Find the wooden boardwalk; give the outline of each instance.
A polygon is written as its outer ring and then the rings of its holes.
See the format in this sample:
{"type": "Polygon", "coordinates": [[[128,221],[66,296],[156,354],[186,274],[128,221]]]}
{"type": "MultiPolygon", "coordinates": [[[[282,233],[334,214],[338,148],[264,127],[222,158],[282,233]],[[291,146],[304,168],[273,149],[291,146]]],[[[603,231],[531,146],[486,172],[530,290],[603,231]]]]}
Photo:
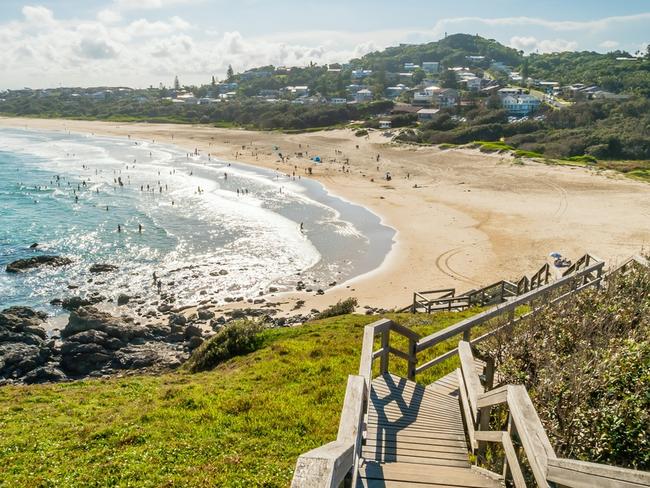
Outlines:
{"type": "Polygon", "coordinates": [[[506,482],[516,488],[547,488],[552,483],[571,488],[650,488],[650,473],[557,457],[525,386],[506,384],[493,388],[495,378],[500,383],[493,359],[484,357],[486,364],[479,360],[473,346],[499,331],[514,327],[519,321],[591,287],[601,287],[604,280],[639,266],[648,267],[647,259],[635,257],[603,276],[604,262],[586,254],[569,270],[571,274],[549,284],[539,271],[532,283],[524,283],[528,291],[423,338],[403,325],[384,319],[365,326],[358,375],[349,375],[336,439],[301,455],[296,462],[292,488],[338,488],[342,486],[358,488],[502,488],[506,482]],[[459,358],[460,368],[426,386],[414,382],[418,374],[455,356],[459,358]],[[462,337],[457,347],[424,362],[419,360],[425,352],[458,335],[462,337]],[[488,444],[504,453],[499,467],[482,468],[488,444]],[[390,373],[390,356],[407,361],[406,379],[390,373]],[[492,408],[501,408],[507,415],[507,422],[491,425],[492,408]],[[409,342],[406,350],[397,349],[391,338],[394,334],[409,342]],[[525,305],[531,311],[516,316],[516,309],[525,305]],[[480,326],[482,335],[473,337],[473,329],[480,326]]]}
{"type": "Polygon", "coordinates": [[[367,421],[366,441],[361,453],[362,463],[359,470],[358,487],[412,487],[416,488],[435,487],[461,487],[482,488],[503,487],[500,483],[481,474],[470,467],[465,431],[459,403],[457,374],[453,373],[425,387],[388,373],[376,378],[372,381],[367,421]]]}

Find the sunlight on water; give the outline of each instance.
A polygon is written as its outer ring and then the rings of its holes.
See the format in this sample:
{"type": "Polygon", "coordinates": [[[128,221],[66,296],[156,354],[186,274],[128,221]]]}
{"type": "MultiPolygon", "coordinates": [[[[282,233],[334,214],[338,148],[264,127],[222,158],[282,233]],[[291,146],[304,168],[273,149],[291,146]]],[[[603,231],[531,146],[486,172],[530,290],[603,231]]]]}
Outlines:
{"type": "Polygon", "coordinates": [[[179,303],[195,303],[200,300],[222,301],[227,297],[253,298],[273,285],[287,290],[299,279],[319,288],[332,281],[342,281],[377,267],[390,249],[394,232],[381,224],[374,214],[329,195],[314,181],[294,181],[283,175],[187,154],[178,148],[144,142],[76,135],[3,129],[0,133],[0,266],[40,253],[63,255],[73,258],[74,264],[61,269],[45,268],[18,275],[0,272],[0,308],[17,304],[35,306],[57,314],[58,309],[48,305],[52,299],[95,291],[114,299],[120,292],[139,296],[148,303],[155,301],[156,291],[152,277],[154,272],[162,279],[164,290],[172,290],[179,303]],[[94,263],[110,263],[120,267],[117,273],[92,275],[87,269],[94,263]],[[40,243],[37,252],[28,248],[32,242],[40,243]]]}

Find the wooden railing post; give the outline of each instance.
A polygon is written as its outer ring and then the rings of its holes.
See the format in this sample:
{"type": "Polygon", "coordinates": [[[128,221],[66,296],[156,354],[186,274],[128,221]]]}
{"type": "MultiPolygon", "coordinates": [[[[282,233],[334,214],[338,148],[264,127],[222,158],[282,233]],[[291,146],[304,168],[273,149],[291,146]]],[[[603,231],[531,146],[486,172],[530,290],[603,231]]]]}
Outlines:
{"type": "Polygon", "coordinates": [[[382,352],[380,359],[380,374],[384,374],[388,372],[390,345],[390,328],[382,332],[381,342],[382,352]]]}
{"type": "Polygon", "coordinates": [[[417,341],[413,338],[409,338],[409,344],[408,357],[409,355],[408,364],[408,368],[407,375],[409,380],[415,381],[417,360],[417,351],[416,349],[417,345],[417,341]]]}

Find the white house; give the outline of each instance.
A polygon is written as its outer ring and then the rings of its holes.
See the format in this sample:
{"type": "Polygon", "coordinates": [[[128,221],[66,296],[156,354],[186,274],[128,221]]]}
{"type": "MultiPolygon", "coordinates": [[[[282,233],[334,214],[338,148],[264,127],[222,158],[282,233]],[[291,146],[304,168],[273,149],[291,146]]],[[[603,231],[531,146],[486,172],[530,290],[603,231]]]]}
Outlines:
{"type": "Polygon", "coordinates": [[[372,70],[358,69],[356,70],[352,70],[351,76],[355,79],[363,79],[373,74],[372,70]]]}
{"type": "Polygon", "coordinates": [[[292,95],[297,97],[308,96],[309,94],[309,87],[307,86],[287,86],[281,89],[281,90],[292,95]]]}
{"type": "Polygon", "coordinates": [[[457,106],[459,102],[459,94],[457,90],[449,88],[445,88],[440,90],[437,95],[437,100],[434,99],[434,103],[440,108],[452,108],[457,106]]]}
{"type": "Polygon", "coordinates": [[[539,108],[541,101],[535,96],[525,94],[521,94],[516,96],[509,95],[504,97],[502,100],[502,107],[507,110],[510,115],[515,116],[525,116],[530,114],[539,108]]]}
{"type": "Polygon", "coordinates": [[[480,90],[482,82],[482,79],[475,76],[470,76],[472,77],[467,77],[463,79],[463,81],[466,85],[468,90],[471,91],[476,91],[480,90]]]}
{"type": "Polygon", "coordinates": [[[379,123],[379,128],[382,129],[390,129],[392,125],[392,124],[391,120],[380,120],[379,123]]]}
{"type": "Polygon", "coordinates": [[[334,97],[330,99],[330,103],[336,105],[343,105],[347,103],[347,99],[346,98],[342,98],[334,97]]]}
{"type": "Polygon", "coordinates": [[[419,68],[420,68],[420,66],[416,64],[409,62],[408,63],[404,63],[404,70],[407,71],[413,71],[419,68]]]}
{"type": "Polygon", "coordinates": [[[371,90],[367,89],[362,89],[357,92],[356,91],[355,98],[354,96],[356,102],[359,103],[370,101],[373,99],[373,94],[371,90]]]}

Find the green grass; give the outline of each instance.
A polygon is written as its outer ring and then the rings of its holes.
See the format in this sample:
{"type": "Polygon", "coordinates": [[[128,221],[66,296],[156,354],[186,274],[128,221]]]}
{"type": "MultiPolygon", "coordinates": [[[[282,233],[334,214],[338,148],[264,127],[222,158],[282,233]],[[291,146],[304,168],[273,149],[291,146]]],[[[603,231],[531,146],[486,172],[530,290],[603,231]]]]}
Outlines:
{"type": "MultiPolygon", "coordinates": [[[[160,376],[138,376],[34,386],[9,386],[0,388],[0,486],[61,487],[91,486],[186,487],[225,486],[288,486],[298,454],[335,439],[348,374],[357,374],[363,327],[378,317],[344,315],[294,328],[268,330],[262,334],[262,346],[255,352],[226,361],[212,371],[201,373],[176,372],[160,376]]],[[[424,335],[445,327],[474,314],[475,310],[459,313],[444,313],[433,315],[394,314],[388,316],[424,335]]],[[[419,380],[426,382],[454,369],[457,363],[451,360],[428,371],[419,380]]],[[[404,375],[406,365],[391,356],[391,371],[404,375]]],[[[437,353],[456,347],[457,338],[438,346],[437,353]]],[[[395,340],[392,346],[405,351],[405,341],[395,340]]]]}
{"type": "Polygon", "coordinates": [[[498,152],[513,151],[514,149],[512,146],[508,145],[504,142],[500,141],[475,141],[470,144],[478,148],[482,152],[498,152]]]}
{"type": "Polygon", "coordinates": [[[516,149],[515,151],[514,149],[514,156],[517,158],[543,158],[545,157],[541,154],[533,151],[528,151],[516,149]]]}

